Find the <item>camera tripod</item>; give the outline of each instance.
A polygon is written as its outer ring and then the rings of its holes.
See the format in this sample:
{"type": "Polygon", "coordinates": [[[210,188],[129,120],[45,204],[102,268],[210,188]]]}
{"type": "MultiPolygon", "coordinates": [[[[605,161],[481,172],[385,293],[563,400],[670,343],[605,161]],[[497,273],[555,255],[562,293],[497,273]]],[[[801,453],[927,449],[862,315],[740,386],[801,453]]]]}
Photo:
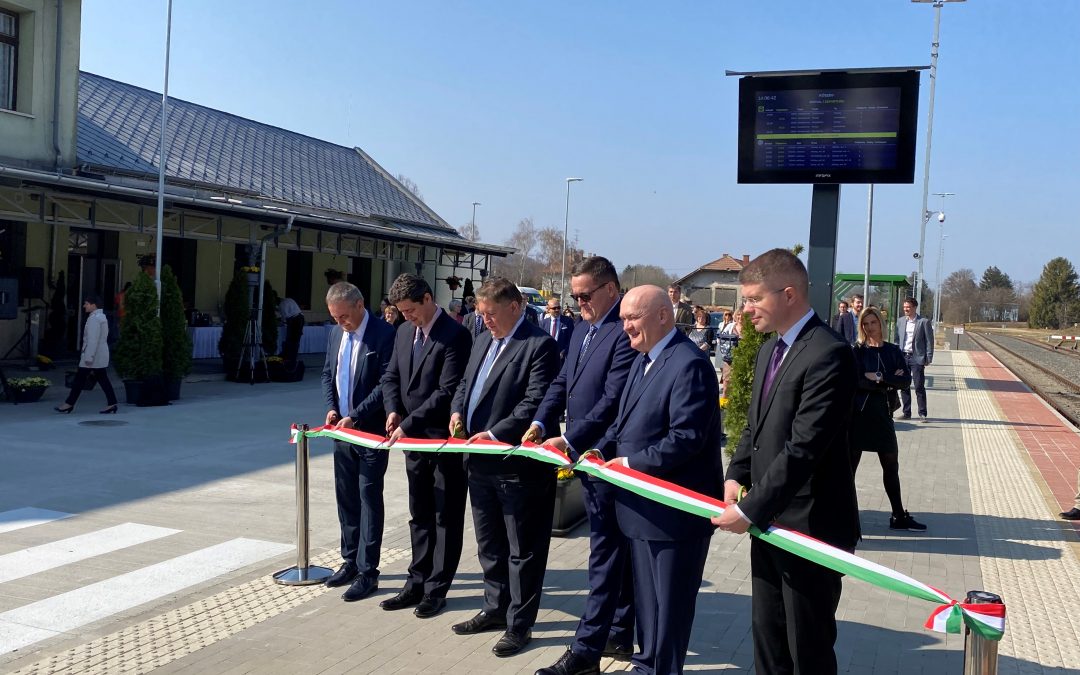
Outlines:
{"type": "Polygon", "coordinates": [[[29,365],[33,365],[35,355],[32,334],[33,312],[46,309],[46,305],[34,306],[27,299],[27,307],[20,310],[26,314],[24,333],[22,334],[4,355],[3,360],[7,360],[14,351],[18,350],[29,365]]]}
{"type": "Polygon", "coordinates": [[[261,337],[262,333],[260,323],[254,310],[245,327],[244,337],[237,368],[236,379],[240,382],[240,374],[245,364],[249,369],[249,383],[253,385],[256,383],[256,367],[258,363],[262,363],[264,374],[268,372],[267,363],[264,350],[261,343],[261,337]]]}

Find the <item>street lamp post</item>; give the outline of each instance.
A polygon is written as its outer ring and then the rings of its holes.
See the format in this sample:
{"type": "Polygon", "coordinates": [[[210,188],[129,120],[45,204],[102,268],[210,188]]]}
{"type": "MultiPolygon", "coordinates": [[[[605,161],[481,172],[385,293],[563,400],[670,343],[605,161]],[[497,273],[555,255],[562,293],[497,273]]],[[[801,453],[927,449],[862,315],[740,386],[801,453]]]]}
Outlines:
{"type": "Polygon", "coordinates": [[[472,233],[475,233],[475,225],[476,207],[483,204],[479,202],[474,201],[472,204],[472,216],[470,224],[472,233]]]}
{"type": "Polygon", "coordinates": [[[941,9],[945,2],[962,2],[966,0],[911,0],[917,3],[932,3],[935,9],[934,35],[931,46],[930,85],[928,104],[927,131],[924,158],[922,205],[920,212],[920,240],[918,254],[918,270],[916,282],[916,300],[921,303],[924,271],[926,226],[932,214],[927,210],[930,169],[931,145],[939,43],[941,9]]]}
{"type": "Polygon", "coordinates": [[[566,278],[566,251],[568,231],[568,220],[570,189],[571,182],[579,182],[584,179],[577,177],[569,177],[565,179],[566,181],[566,207],[564,219],[564,234],[562,244],[562,255],[560,279],[560,304],[563,304],[565,298],[566,278]]]}
{"type": "MultiPolygon", "coordinates": [[[[948,236],[944,234],[944,225],[945,219],[944,204],[947,197],[955,196],[955,193],[944,192],[933,195],[941,197],[941,209],[937,212],[939,223],[939,252],[937,264],[937,271],[935,303],[934,312],[932,318],[932,324],[937,330],[941,315],[940,309],[941,303],[942,275],[943,271],[943,261],[944,239],[948,236]]],[[[928,213],[927,219],[928,221],[932,213],[928,213]]]]}

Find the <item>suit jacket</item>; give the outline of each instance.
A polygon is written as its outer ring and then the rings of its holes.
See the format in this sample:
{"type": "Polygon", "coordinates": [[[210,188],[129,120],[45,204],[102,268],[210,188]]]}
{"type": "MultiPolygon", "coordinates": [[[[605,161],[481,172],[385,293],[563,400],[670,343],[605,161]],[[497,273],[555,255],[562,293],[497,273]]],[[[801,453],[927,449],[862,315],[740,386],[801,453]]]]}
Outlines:
{"type": "MultiPolygon", "coordinates": [[[[933,330],[929,320],[921,315],[916,315],[914,336],[911,354],[912,359],[917,363],[925,366],[932,363],[934,344],[933,330]]],[[[907,316],[901,316],[897,322],[897,338],[896,343],[903,352],[906,345],[906,332],[908,321],[907,316]]]]}
{"type": "Polygon", "coordinates": [[[845,341],[850,344],[855,344],[857,335],[854,318],[850,311],[845,311],[834,317],[831,323],[831,328],[845,341]]]}
{"type": "Polygon", "coordinates": [[[109,367],[110,355],[107,342],[109,334],[108,320],[102,309],[97,309],[88,316],[84,326],[82,351],[79,362],[79,367],[96,369],[109,367]]]}
{"type": "MultiPolygon", "coordinates": [[[[580,453],[595,448],[617,417],[619,403],[631,366],[638,353],[630,347],[629,338],[622,329],[619,317],[620,300],[599,325],[583,359],[578,364],[578,356],[591,324],[585,321],[579,322],[570,337],[568,351],[560,372],[549,388],[537,412],[537,420],[556,419],[565,411],[567,424],[564,435],[569,443],[571,457],[576,460],[580,453]]],[[[557,434],[557,428],[545,427],[545,435],[550,436],[557,434]]]]}
{"type": "MultiPolygon", "coordinates": [[[[555,336],[553,336],[558,346],[559,353],[564,356],[568,350],[574,328],[574,323],[570,318],[560,315],[554,319],[558,322],[558,328],[555,336]]],[[[552,331],[551,325],[553,318],[546,314],[541,320],[539,325],[542,330],[550,336],[552,331]]]]}
{"type": "Polygon", "coordinates": [[[748,493],[739,503],[740,510],[761,530],[768,528],[774,521],[844,549],[853,550],[859,536],[859,520],[854,482],[849,459],[847,431],[856,384],[855,362],[850,346],[842,341],[815,315],[809,320],[787,352],[765,401],[761,390],[777,339],[774,335],[758,351],[747,424],[728,469],[728,478],[750,488],[748,493]]]}
{"type": "MultiPolygon", "coordinates": [[[[462,326],[466,328],[469,333],[474,339],[478,335],[475,331],[475,322],[477,313],[474,311],[466,314],[462,321],[462,326]]],[[[488,330],[481,320],[480,334],[488,330]]]]}
{"type": "MultiPolygon", "coordinates": [[[[468,436],[488,430],[497,440],[516,445],[532,423],[547,388],[560,368],[556,342],[536,326],[523,320],[503,347],[485,382],[469,426],[467,409],[478,373],[493,342],[491,331],[485,331],[474,341],[469,360],[451,405],[451,412],[461,414],[468,436]]],[[[468,468],[488,473],[533,475],[550,475],[551,468],[529,458],[469,455],[468,468]]],[[[547,428],[554,428],[558,422],[556,418],[542,421],[547,428]]]]}
{"type": "Polygon", "coordinates": [[[679,302],[677,308],[674,312],[674,318],[676,326],[679,330],[685,334],[689,332],[695,322],[692,308],[687,302],[679,302]]]}
{"type": "Polygon", "coordinates": [[[381,382],[386,413],[395,412],[402,416],[401,427],[406,436],[417,438],[446,438],[450,414],[450,406],[468,361],[472,340],[470,333],[446,312],[442,312],[434,323],[418,358],[414,364],[413,349],[416,327],[410,322],[403,323],[397,329],[392,356],[381,382]]]}
{"type": "MultiPolygon", "coordinates": [[[[351,378],[353,407],[347,416],[353,420],[355,428],[369,433],[384,434],[386,416],[383,403],[383,394],[380,382],[392,355],[393,347],[394,327],[365,310],[369,316],[362,341],[354,346],[357,351],[354,371],[351,378]]],[[[336,382],[339,352],[344,332],[340,326],[335,326],[330,332],[322,377],[323,388],[327,410],[339,410],[336,382]]]]}
{"type": "MultiPolygon", "coordinates": [[[[715,371],[706,354],[678,330],[644,376],[638,377],[644,368],[642,354],[635,358],[620,400],[618,417],[601,442],[607,448],[616,450],[613,456],[626,457],[631,468],[711,496],[720,496],[723,482],[719,396],[719,387],[715,371]]],[[[708,519],[682,512],[622,490],[616,492],[618,524],[625,535],[637,539],[676,541],[710,536],[713,529],[708,519]]]]}

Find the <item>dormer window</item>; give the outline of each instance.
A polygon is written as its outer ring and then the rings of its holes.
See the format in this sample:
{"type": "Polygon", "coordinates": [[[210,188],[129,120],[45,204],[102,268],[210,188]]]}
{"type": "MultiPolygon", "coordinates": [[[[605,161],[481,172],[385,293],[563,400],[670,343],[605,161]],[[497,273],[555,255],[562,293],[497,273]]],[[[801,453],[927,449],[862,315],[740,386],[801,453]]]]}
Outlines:
{"type": "Polygon", "coordinates": [[[0,109],[14,110],[16,103],[16,86],[18,35],[18,15],[0,9],[0,109]]]}

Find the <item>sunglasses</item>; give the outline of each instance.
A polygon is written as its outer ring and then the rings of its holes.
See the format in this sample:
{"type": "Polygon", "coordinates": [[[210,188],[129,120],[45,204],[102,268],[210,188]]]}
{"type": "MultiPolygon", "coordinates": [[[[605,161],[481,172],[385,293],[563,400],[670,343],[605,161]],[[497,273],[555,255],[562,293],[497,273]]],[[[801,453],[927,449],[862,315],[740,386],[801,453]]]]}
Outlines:
{"type": "Polygon", "coordinates": [[[585,293],[577,294],[571,294],[570,296],[574,301],[579,303],[584,302],[590,302],[593,295],[599,290],[611,282],[605,282],[585,293]]]}

